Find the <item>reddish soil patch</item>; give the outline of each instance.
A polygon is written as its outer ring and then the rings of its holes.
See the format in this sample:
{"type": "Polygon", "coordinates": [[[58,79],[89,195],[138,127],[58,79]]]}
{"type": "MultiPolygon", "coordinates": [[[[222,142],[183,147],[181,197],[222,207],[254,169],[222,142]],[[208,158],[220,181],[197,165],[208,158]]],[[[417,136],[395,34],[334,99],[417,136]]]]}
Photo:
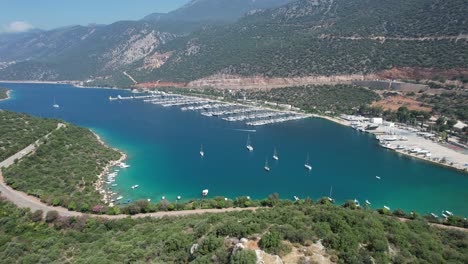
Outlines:
{"type": "Polygon", "coordinates": [[[443,70],[445,69],[423,68],[417,68],[403,67],[401,68],[393,68],[389,70],[385,70],[377,73],[376,75],[382,78],[387,79],[431,79],[435,76],[443,77],[449,79],[453,77],[462,76],[468,76],[468,68],[453,69],[443,70]]]}
{"type": "Polygon", "coordinates": [[[372,106],[381,106],[383,109],[388,110],[396,111],[400,107],[404,106],[411,110],[424,111],[431,112],[433,108],[426,106],[422,106],[421,103],[413,99],[406,97],[398,95],[399,96],[391,96],[383,99],[379,101],[373,103],[372,106]]]}

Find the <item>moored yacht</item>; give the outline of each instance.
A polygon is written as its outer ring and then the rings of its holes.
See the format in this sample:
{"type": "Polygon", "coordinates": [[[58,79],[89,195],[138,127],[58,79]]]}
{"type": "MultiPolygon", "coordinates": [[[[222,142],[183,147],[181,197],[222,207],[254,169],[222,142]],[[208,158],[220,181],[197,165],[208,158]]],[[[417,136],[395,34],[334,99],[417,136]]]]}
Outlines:
{"type": "Polygon", "coordinates": [[[130,188],[135,189],[139,187],[139,185],[134,185],[130,188]]]}
{"type": "Polygon", "coordinates": [[[199,153],[201,157],[204,157],[203,145],[201,145],[200,152],[199,153]]]}
{"type": "Polygon", "coordinates": [[[250,139],[250,135],[248,135],[248,137],[246,147],[249,152],[252,152],[254,149],[252,145],[251,144],[250,139]]]}
{"type": "Polygon", "coordinates": [[[312,171],[312,167],[309,163],[309,155],[307,155],[306,163],[304,165],[305,168],[310,171],[311,169],[312,171]]]}
{"type": "Polygon", "coordinates": [[[55,101],[55,96],[54,98],[54,102],[53,107],[55,108],[59,108],[60,107],[55,101]]]}
{"type": "Polygon", "coordinates": [[[275,160],[279,160],[279,159],[276,148],[274,150],[273,159],[275,160]]]}
{"type": "Polygon", "coordinates": [[[269,172],[270,170],[270,168],[268,164],[268,160],[266,160],[265,165],[264,167],[265,171],[269,172]]]}

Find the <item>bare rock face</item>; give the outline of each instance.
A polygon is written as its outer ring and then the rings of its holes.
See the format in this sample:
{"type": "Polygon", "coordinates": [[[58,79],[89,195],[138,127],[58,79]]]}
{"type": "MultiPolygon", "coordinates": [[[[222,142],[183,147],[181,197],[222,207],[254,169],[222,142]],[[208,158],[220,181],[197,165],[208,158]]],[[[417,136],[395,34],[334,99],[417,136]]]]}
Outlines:
{"type": "Polygon", "coordinates": [[[284,263],[281,258],[277,255],[272,255],[265,252],[261,250],[255,250],[255,251],[257,258],[257,264],[282,264],[284,263]]]}
{"type": "Polygon", "coordinates": [[[195,254],[198,248],[198,244],[196,243],[192,245],[190,249],[190,254],[193,255],[195,254]]]}
{"type": "MultiPolygon", "coordinates": [[[[115,47],[107,52],[102,56],[103,60],[107,61],[104,68],[107,69],[115,69],[122,66],[131,64],[134,62],[145,58],[151,54],[161,45],[174,38],[172,34],[163,32],[153,31],[148,32],[145,30],[138,32],[126,32],[130,36],[128,40],[120,43],[115,47]]],[[[150,57],[148,61],[149,64],[159,68],[170,56],[170,54],[166,54],[159,57],[157,56],[161,54],[157,54],[150,57]]]]}
{"type": "Polygon", "coordinates": [[[234,246],[232,254],[235,254],[237,251],[242,250],[245,248],[243,244],[242,243],[238,243],[234,246]]]}

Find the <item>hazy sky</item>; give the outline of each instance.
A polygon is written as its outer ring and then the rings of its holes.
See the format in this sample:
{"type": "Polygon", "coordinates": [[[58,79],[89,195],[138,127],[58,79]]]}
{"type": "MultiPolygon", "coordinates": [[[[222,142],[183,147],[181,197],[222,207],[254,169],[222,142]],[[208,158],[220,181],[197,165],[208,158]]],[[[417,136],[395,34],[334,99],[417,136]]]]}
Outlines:
{"type": "Polygon", "coordinates": [[[49,29],[76,24],[85,25],[92,23],[107,24],[120,20],[138,20],[151,13],[158,12],[167,12],[177,8],[188,2],[190,0],[0,0],[0,32],[18,32],[25,31],[31,28],[49,29]]]}

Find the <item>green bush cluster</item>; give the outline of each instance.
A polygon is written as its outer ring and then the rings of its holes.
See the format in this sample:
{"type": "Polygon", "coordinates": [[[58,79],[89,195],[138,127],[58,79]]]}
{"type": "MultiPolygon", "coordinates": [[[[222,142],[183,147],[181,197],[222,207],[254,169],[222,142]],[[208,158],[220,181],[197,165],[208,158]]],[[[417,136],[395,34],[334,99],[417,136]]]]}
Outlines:
{"type": "MultiPolygon", "coordinates": [[[[2,170],[7,184],[16,189],[37,197],[50,205],[63,207],[82,212],[88,212],[96,205],[102,204],[100,195],[96,190],[94,185],[103,169],[111,160],[116,160],[120,157],[120,153],[108,147],[102,145],[89,129],[77,127],[71,124],[56,130],[57,121],[34,118],[18,114],[8,113],[17,118],[12,118],[10,122],[17,133],[12,139],[22,142],[26,145],[32,143],[41,136],[35,131],[42,131],[42,135],[52,131],[51,135],[41,143],[34,153],[25,157],[15,164],[2,170]],[[28,119],[28,123],[13,121],[21,118],[28,119]],[[31,129],[34,133],[27,133],[31,129]],[[33,131],[30,127],[36,128],[33,131]]],[[[3,123],[0,129],[13,129],[10,127],[4,128],[3,123]]],[[[8,133],[9,136],[15,133],[8,133]]]]}
{"type": "Polygon", "coordinates": [[[8,89],[0,87],[0,100],[5,99],[8,97],[8,93],[7,95],[8,89]]]}
{"type": "Polygon", "coordinates": [[[255,99],[261,101],[266,101],[293,105],[309,112],[322,112],[330,111],[336,113],[355,113],[361,106],[370,104],[380,98],[376,93],[368,89],[352,85],[315,85],[292,87],[278,88],[267,91],[261,90],[247,90],[238,94],[245,94],[248,99],[255,99]]]}
{"type": "Polygon", "coordinates": [[[48,263],[55,262],[100,263],[133,262],[171,263],[255,263],[255,253],[248,250],[241,250],[233,254],[234,243],[229,241],[234,238],[239,239],[243,237],[258,241],[260,247],[266,251],[283,255],[289,253],[291,246],[306,246],[319,241],[325,246],[328,255],[339,263],[365,263],[372,260],[376,263],[464,263],[468,257],[467,247],[468,236],[465,231],[433,228],[422,218],[405,222],[368,210],[351,210],[336,206],[300,203],[250,211],[197,215],[185,217],[142,218],[102,219],[83,217],[62,217],[49,212],[45,220],[41,220],[43,212],[31,212],[27,209],[19,209],[9,202],[0,197],[0,263],[48,263]]]}
{"type": "Polygon", "coordinates": [[[5,110],[0,110],[0,161],[4,160],[26,147],[55,129],[59,122],[58,120],[39,118],[20,113],[16,113],[5,110]]]}

